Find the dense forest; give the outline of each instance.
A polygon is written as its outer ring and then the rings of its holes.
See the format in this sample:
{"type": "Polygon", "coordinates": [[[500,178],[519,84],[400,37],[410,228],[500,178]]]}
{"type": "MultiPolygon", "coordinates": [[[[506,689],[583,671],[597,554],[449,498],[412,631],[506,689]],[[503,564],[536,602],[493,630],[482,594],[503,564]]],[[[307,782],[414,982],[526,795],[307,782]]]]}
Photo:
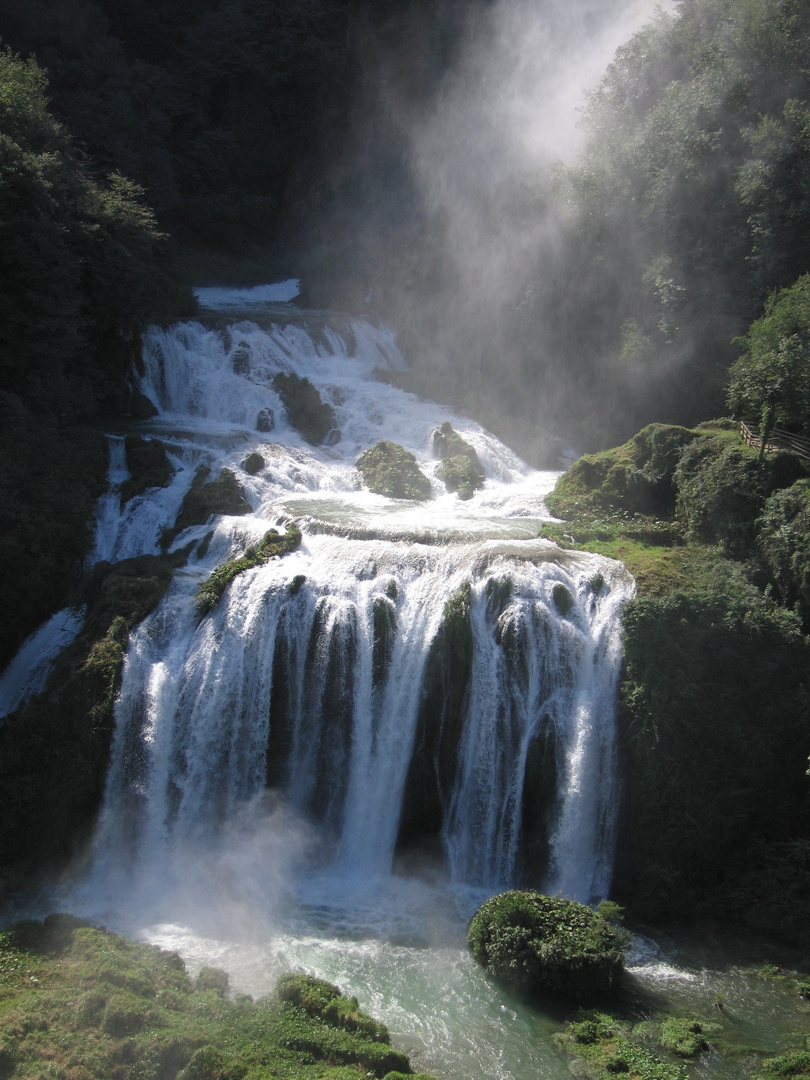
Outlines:
{"type": "MultiPolygon", "coordinates": [[[[0,34],[4,47],[3,384],[18,392],[30,364],[87,366],[89,348],[106,374],[137,326],[187,309],[182,284],[301,275],[309,303],[364,308],[396,322],[417,374],[497,425],[503,414],[527,432],[539,425],[587,450],[622,440],[649,419],[686,423],[723,412],[726,371],[738,352],[734,341],[764,309],[770,294],[810,270],[809,148],[810,12],[801,0],[682,0],[671,14],[661,13],[622,47],[582,110],[583,152],[564,165],[541,153],[490,172],[482,144],[498,123],[482,107],[506,75],[479,43],[496,52],[508,5],[479,0],[472,4],[330,0],[126,5],[110,0],[6,4],[0,34]],[[481,182],[463,184],[458,175],[476,166],[481,182]],[[465,145],[444,137],[455,119],[465,145]],[[425,173],[443,178],[429,188],[425,173]]],[[[94,407],[120,407],[111,389],[94,386],[94,407]]],[[[550,4],[535,17],[552,24],[559,16],[550,4]]]]}

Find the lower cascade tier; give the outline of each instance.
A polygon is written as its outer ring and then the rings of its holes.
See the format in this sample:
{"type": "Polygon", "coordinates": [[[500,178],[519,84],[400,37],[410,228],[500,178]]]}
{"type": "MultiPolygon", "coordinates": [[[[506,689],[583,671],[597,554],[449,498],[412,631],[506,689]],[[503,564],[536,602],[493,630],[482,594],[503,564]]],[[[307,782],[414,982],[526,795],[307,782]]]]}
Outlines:
{"type": "Polygon", "coordinates": [[[633,584],[619,564],[562,551],[547,541],[487,541],[439,546],[309,535],[296,552],[236,576],[218,605],[201,620],[193,600],[198,577],[180,574],[162,606],[133,634],[125,666],[105,805],[98,842],[99,858],[122,853],[147,861],[204,832],[214,834],[272,788],[301,816],[316,823],[330,859],[345,871],[383,874],[400,865],[441,867],[457,883],[497,886],[529,881],[586,901],[605,894],[609,883],[615,801],[614,708],[620,661],[618,613],[633,584]]]}

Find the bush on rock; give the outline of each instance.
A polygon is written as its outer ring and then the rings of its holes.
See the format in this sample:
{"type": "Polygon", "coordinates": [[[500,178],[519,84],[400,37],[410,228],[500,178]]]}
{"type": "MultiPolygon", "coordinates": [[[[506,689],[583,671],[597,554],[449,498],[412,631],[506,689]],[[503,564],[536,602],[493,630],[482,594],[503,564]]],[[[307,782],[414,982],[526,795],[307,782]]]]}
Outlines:
{"type": "Polygon", "coordinates": [[[532,891],[513,891],[497,895],[484,903],[472,919],[468,932],[467,943],[473,956],[490,974],[503,983],[525,992],[558,993],[577,998],[585,998],[607,993],[611,990],[623,966],[622,948],[618,936],[603,917],[586,906],[574,901],[546,896],[532,891]]]}
{"type": "Polygon", "coordinates": [[[414,456],[398,444],[386,441],[380,441],[364,453],[356,463],[366,485],[372,492],[392,498],[419,500],[429,499],[431,495],[431,487],[429,479],[422,473],[414,456]]]}

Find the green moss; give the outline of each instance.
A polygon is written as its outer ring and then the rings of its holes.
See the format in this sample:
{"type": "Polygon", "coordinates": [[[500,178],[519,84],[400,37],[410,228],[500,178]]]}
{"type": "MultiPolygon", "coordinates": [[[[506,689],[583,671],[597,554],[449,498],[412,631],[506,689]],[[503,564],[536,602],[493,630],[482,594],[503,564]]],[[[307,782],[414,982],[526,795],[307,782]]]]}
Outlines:
{"type": "Polygon", "coordinates": [[[335,428],[336,422],[334,412],[329,404],[322,402],[317,390],[307,378],[301,378],[293,374],[278,373],[274,378],[273,387],[279,395],[288,414],[290,422],[306,441],[313,445],[318,445],[322,443],[331,429],[335,428]]]}
{"type": "Polygon", "coordinates": [[[429,479],[421,472],[415,457],[409,452],[397,444],[381,440],[362,455],[356,463],[366,485],[371,491],[388,497],[415,500],[425,500],[431,497],[431,487],[429,479]]]}
{"type": "Polygon", "coordinates": [[[225,997],[228,991],[229,985],[229,978],[227,973],[223,970],[211,967],[203,967],[198,973],[194,983],[195,990],[200,991],[213,990],[221,997],[225,997]]]}
{"type": "Polygon", "coordinates": [[[296,549],[301,544],[301,531],[292,523],[284,534],[279,534],[277,530],[271,528],[256,546],[248,549],[243,557],[225,563],[218,567],[208,579],[199,585],[196,596],[196,606],[201,617],[211,611],[217,604],[233,579],[245,570],[261,565],[274,557],[280,557],[296,549]]]}
{"type": "Polygon", "coordinates": [[[635,1041],[630,1025],[612,1016],[599,1012],[588,1012],[569,1024],[567,1030],[555,1038],[557,1043],[572,1056],[587,1063],[587,1075],[596,1080],[604,1080],[620,1074],[626,1074],[634,1080],[686,1080],[685,1067],[664,1061],[650,1050],[635,1041]]]}
{"type": "Polygon", "coordinates": [[[125,437],[126,466],[131,475],[121,486],[121,501],[125,503],[134,497],[143,493],[150,488],[165,487],[170,483],[174,471],[171,465],[164,445],[157,439],[146,439],[140,436],[129,434],[125,437]]]}
{"type": "Polygon", "coordinates": [[[191,526],[205,524],[212,515],[223,515],[242,516],[251,513],[251,507],[245,496],[242,488],[231,469],[223,468],[216,480],[209,481],[210,469],[206,466],[201,466],[197,471],[190,487],[184,498],[177,518],[173,527],[165,532],[161,538],[161,545],[165,551],[180,533],[191,526]]]}
{"type": "Polygon", "coordinates": [[[445,422],[433,435],[433,455],[442,461],[438,474],[449,492],[457,492],[460,499],[469,500],[476,490],[483,486],[485,479],[484,473],[476,451],[462,437],[457,434],[449,422],[445,422]]]}
{"type": "Polygon", "coordinates": [[[68,863],[88,837],[102,797],[113,728],[113,707],[130,630],[156,607],[169,585],[175,569],[186,560],[183,552],[170,556],[144,556],[114,564],[98,564],[82,588],[81,599],[88,605],[84,625],[77,639],[57,658],[45,690],[0,724],[0,782],[4,795],[4,821],[0,836],[0,862],[9,885],[33,875],[46,866],[52,870],[68,863]]]}
{"type": "Polygon", "coordinates": [[[810,1051],[806,1050],[796,1049],[763,1062],[763,1071],[761,1075],[761,1080],[770,1080],[774,1077],[790,1077],[796,1080],[807,1080],[810,1076],[810,1051]]]}
{"type": "Polygon", "coordinates": [[[590,997],[612,991],[623,966],[622,949],[618,938],[606,920],[586,906],[573,901],[549,897],[533,891],[514,891],[498,895],[485,902],[472,919],[468,932],[467,943],[475,960],[501,982],[528,992],[558,993],[577,998],[590,997]]]}
{"type": "Polygon", "coordinates": [[[186,1080],[241,1080],[245,1077],[283,1077],[287,1080],[315,1080],[328,1076],[344,1080],[412,1074],[406,1054],[391,1047],[385,1027],[361,1011],[356,999],[343,997],[335,986],[301,975],[287,976],[280,982],[277,995],[254,1002],[244,994],[231,1002],[225,995],[226,973],[203,969],[193,987],[179,956],[72,921],[50,917],[43,923],[17,924],[0,934],[0,1064],[2,1075],[34,1080],[45,1073],[84,1080],[107,1076],[122,1080],[140,1080],[144,1077],[177,1077],[186,1080]]]}
{"type": "Polygon", "coordinates": [[[670,1017],[662,1022],[661,1033],[661,1044],[667,1050],[681,1058],[693,1058],[711,1047],[706,1037],[721,1030],[719,1025],[706,1024],[694,1018],[670,1017]]]}

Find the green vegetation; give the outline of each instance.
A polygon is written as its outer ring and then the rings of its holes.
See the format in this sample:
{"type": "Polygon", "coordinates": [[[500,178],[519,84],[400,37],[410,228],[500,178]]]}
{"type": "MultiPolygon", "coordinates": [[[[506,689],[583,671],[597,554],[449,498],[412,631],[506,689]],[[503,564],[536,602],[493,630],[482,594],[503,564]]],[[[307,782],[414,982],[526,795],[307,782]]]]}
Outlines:
{"type": "Polygon", "coordinates": [[[330,405],[321,401],[320,395],[309,379],[290,374],[278,373],[273,380],[273,387],[279,395],[288,414],[290,422],[306,441],[313,445],[321,445],[336,424],[334,413],[330,405]]]}
{"type": "Polygon", "coordinates": [[[795,1080],[806,1080],[810,1075],[810,1050],[799,1049],[789,1051],[763,1063],[763,1071],[756,1080],[770,1080],[774,1077],[789,1077],[795,1080]]]}
{"type": "Polygon", "coordinates": [[[636,1037],[631,1023],[601,1012],[586,1012],[570,1024],[565,1032],[556,1037],[558,1044],[570,1054],[586,1062],[589,1070],[587,1074],[597,1080],[605,1080],[622,1073],[631,1080],[685,1080],[686,1074],[683,1066],[663,1060],[636,1037]]]}
{"type": "MultiPolygon", "coordinates": [[[[742,354],[731,367],[728,394],[728,403],[735,416],[760,421],[764,441],[775,424],[810,433],[810,274],[804,274],[795,284],[770,297],[764,315],[752,323],[742,341],[742,354]]],[[[810,115],[805,115],[805,126],[810,125],[810,115]]]]}
{"type": "Polygon", "coordinates": [[[0,45],[0,277],[4,284],[0,301],[0,385],[40,411],[50,410],[67,420],[87,419],[101,409],[126,410],[126,383],[137,349],[138,334],[149,323],[193,309],[191,293],[179,286],[165,259],[165,241],[139,187],[114,170],[104,179],[93,177],[74,149],[67,131],[49,112],[47,76],[33,59],[24,61],[0,45]]]}
{"type": "Polygon", "coordinates": [[[132,942],[65,915],[50,915],[42,922],[20,922],[0,934],[0,1068],[8,1080],[41,1077],[43,1070],[81,1080],[113,1075],[120,1080],[145,1080],[149,1077],[184,1080],[354,1080],[413,1076],[406,1055],[390,1046],[387,1028],[361,1011],[356,998],[344,998],[335,986],[303,975],[284,975],[275,994],[254,1002],[247,994],[228,998],[228,975],[216,969],[204,968],[192,983],[178,954],[132,942]]]}
{"type": "Polygon", "coordinates": [[[430,480],[422,473],[414,456],[398,444],[385,441],[381,441],[363,453],[356,463],[366,485],[372,492],[394,498],[417,500],[425,500],[431,497],[431,489],[430,480]]]}
{"type": "MultiPolygon", "coordinates": [[[[208,579],[199,585],[196,596],[196,604],[199,615],[203,617],[216,606],[230,583],[238,575],[247,570],[265,563],[272,558],[280,557],[294,550],[300,545],[302,537],[299,529],[294,524],[290,524],[285,534],[279,534],[276,529],[270,529],[255,547],[250,547],[241,558],[231,560],[218,567],[208,579]]],[[[291,586],[293,594],[299,590],[291,586]]]]}
{"type": "Polygon", "coordinates": [[[457,492],[460,499],[469,500],[477,489],[483,486],[485,478],[476,450],[457,434],[449,422],[445,422],[433,435],[433,454],[442,461],[438,474],[449,492],[457,492]]]}
{"type": "Polygon", "coordinates": [[[9,661],[26,636],[54,612],[70,603],[74,596],[76,572],[92,547],[95,501],[106,489],[108,458],[106,442],[100,433],[43,422],[29,411],[17,397],[0,391],[0,612],[0,670],[9,661]]]}
{"type": "Polygon", "coordinates": [[[810,626],[810,479],[805,479],[770,495],[756,523],[756,543],[760,558],[782,604],[787,607],[794,607],[806,627],[810,626]]]}
{"type": "Polygon", "coordinates": [[[573,901],[545,896],[531,891],[502,893],[485,902],[472,918],[466,942],[476,961],[501,982],[525,992],[538,993],[557,993],[581,999],[609,993],[614,987],[623,966],[622,949],[618,938],[606,920],[586,906],[573,901]]]}
{"type": "Polygon", "coordinates": [[[558,483],[549,506],[567,521],[550,532],[562,542],[623,559],[636,578],[639,593],[623,613],[625,666],[618,699],[624,783],[614,891],[638,916],[657,920],[684,912],[734,919],[796,943],[808,941],[803,911],[810,886],[810,861],[805,840],[810,828],[810,789],[805,772],[810,746],[810,647],[806,607],[801,590],[806,544],[803,529],[808,480],[799,459],[783,453],[761,459],[743,444],[732,425],[717,423],[689,430],[652,426],[618,449],[582,458],[558,483]]]}
{"type": "Polygon", "coordinates": [[[212,515],[225,515],[242,516],[251,513],[251,507],[240,484],[231,470],[223,468],[215,480],[209,481],[210,471],[209,466],[200,466],[184,499],[173,527],[165,531],[161,539],[161,546],[165,551],[180,533],[191,526],[205,524],[212,515]]]}
{"type": "Polygon", "coordinates": [[[663,1047],[677,1056],[683,1058],[692,1058],[711,1048],[706,1036],[719,1031],[719,1024],[706,1024],[694,1018],[670,1017],[663,1021],[661,1029],[661,1042],[663,1047]]]}

